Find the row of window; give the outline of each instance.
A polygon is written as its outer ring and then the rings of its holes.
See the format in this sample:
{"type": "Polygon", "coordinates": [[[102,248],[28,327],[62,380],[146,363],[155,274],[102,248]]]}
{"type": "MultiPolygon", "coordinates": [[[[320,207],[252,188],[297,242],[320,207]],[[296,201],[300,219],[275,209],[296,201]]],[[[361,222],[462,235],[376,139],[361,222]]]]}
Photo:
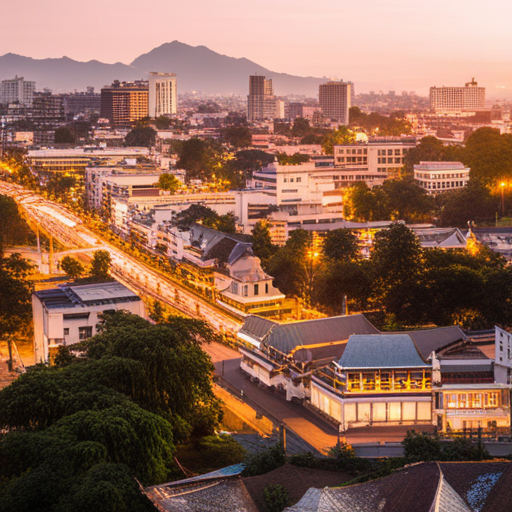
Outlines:
{"type": "Polygon", "coordinates": [[[337,162],[340,163],[346,163],[344,162],[350,163],[354,163],[367,164],[367,157],[337,157],[337,162]]]}
{"type": "Polygon", "coordinates": [[[464,187],[467,183],[463,181],[441,182],[436,183],[419,181],[418,182],[420,186],[426,189],[444,189],[457,188],[464,187]]]}
{"type": "MultiPolygon", "coordinates": [[[[239,283],[233,281],[232,288],[233,293],[238,295],[240,290],[242,296],[247,297],[248,295],[249,289],[249,285],[245,285],[239,286],[239,283]]],[[[253,287],[254,296],[258,296],[260,292],[260,285],[258,284],[254,284],[253,287]]],[[[265,282],[265,294],[269,294],[269,284],[265,282]]]]}
{"type": "MultiPolygon", "coordinates": [[[[294,181],[294,179],[293,177],[289,178],[289,179],[285,177],[283,180],[285,183],[289,181],[291,183],[293,183],[294,181]]],[[[299,183],[301,182],[301,177],[297,177],[295,178],[295,182],[296,182],[299,183]]]]}
{"type": "MultiPolygon", "coordinates": [[[[92,326],[83,326],[85,327],[80,327],[78,328],[79,336],[79,341],[83,341],[91,337],[92,337],[92,326]]],[[[70,328],[63,328],[63,336],[69,336],[70,332],[70,328]]]]}
{"type": "MultiPolygon", "coordinates": [[[[445,394],[446,408],[453,409],[468,409],[487,407],[492,408],[499,407],[499,392],[488,392],[486,393],[461,393],[445,394]]],[[[442,409],[442,402],[441,407],[442,409]]]]}
{"type": "Polygon", "coordinates": [[[361,154],[367,155],[367,149],[365,148],[359,148],[355,149],[351,148],[347,149],[340,148],[335,151],[339,154],[351,154],[356,155],[354,154],[363,155],[361,154]]]}
{"type": "Polygon", "coordinates": [[[466,178],[470,175],[467,173],[448,173],[450,174],[442,173],[444,174],[417,173],[417,177],[419,178],[432,179],[441,179],[462,178],[466,178]]]}

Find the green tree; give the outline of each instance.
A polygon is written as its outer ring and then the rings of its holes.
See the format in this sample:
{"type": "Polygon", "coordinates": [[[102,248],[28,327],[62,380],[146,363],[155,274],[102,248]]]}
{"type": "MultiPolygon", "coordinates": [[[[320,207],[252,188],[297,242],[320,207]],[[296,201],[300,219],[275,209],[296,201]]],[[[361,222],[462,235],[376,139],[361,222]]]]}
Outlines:
{"type": "Polygon", "coordinates": [[[75,143],[75,138],[72,133],[70,129],[67,127],[60,127],[55,130],[55,143],[66,143],[71,144],[75,143]]]}
{"type": "Polygon", "coordinates": [[[109,252],[105,250],[98,250],[93,252],[93,258],[91,262],[90,271],[90,276],[99,279],[107,279],[110,277],[110,273],[111,257],[109,252]]]}
{"type": "Polygon", "coordinates": [[[434,205],[432,197],[427,195],[425,190],[412,181],[404,180],[386,180],[382,186],[382,190],[390,213],[388,218],[392,220],[404,220],[411,223],[430,220],[431,215],[434,205]]]}
{"type": "Polygon", "coordinates": [[[172,174],[168,173],[164,173],[160,175],[158,183],[159,188],[163,190],[170,191],[173,195],[181,186],[181,182],[172,174]]]}
{"type": "Polygon", "coordinates": [[[356,237],[350,229],[337,229],[328,232],[323,240],[322,249],[323,256],[328,260],[334,262],[347,262],[357,260],[361,258],[361,253],[359,248],[357,235],[356,237]]]}
{"type": "Polygon", "coordinates": [[[151,127],[139,122],[125,137],[124,145],[130,147],[151,147],[155,145],[156,138],[157,132],[151,127]]]}
{"type": "Polygon", "coordinates": [[[160,116],[156,118],[155,119],[155,125],[158,130],[168,130],[172,124],[172,120],[169,118],[165,116],[160,116]]]}
{"type": "Polygon", "coordinates": [[[277,160],[280,165],[299,165],[306,162],[310,161],[310,156],[305,154],[298,153],[298,152],[291,155],[284,153],[280,153],[279,151],[276,155],[277,160]]]}
{"type": "Polygon", "coordinates": [[[442,460],[441,453],[441,445],[438,438],[425,433],[418,433],[413,430],[410,430],[402,442],[405,458],[411,462],[437,461],[442,460]]]}
{"type": "Polygon", "coordinates": [[[178,156],[177,167],[187,171],[187,180],[198,178],[204,178],[207,174],[209,162],[207,151],[209,146],[207,142],[196,137],[184,141],[179,149],[178,156]]]}
{"type": "Polygon", "coordinates": [[[81,276],[85,270],[82,264],[76,259],[69,256],[65,256],[60,263],[60,267],[70,278],[75,279],[81,276]]]}
{"type": "Polygon", "coordinates": [[[213,226],[217,221],[219,217],[217,213],[211,209],[198,203],[192,205],[188,208],[180,212],[174,216],[172,223],[181,230],[188,230],[193,224],[201,222],[205,225],[213,226]]]}
{"type": "Polygon", "coordinates": [[[445,159],[446,150],[442,142],[437,138],[433,136],[428,136],[421,139],[420,143],[415,147],[409,149],[404,157],[404,168],[405,172],[411,175],[413,174],[414,165],[418,164],[422,161],[441,161],[445,159]]]}
{"type": "Polygon", "coordinates": [[[325,136],[322,145],[324,150],[326,154],[330,155],[334,154],[334,146],[339,145],[347,144],[351,144],[355,142],[356,138],[355,133],[351,131],[348,127],[344,126],[340,126],[337,130],[334,130],[330,133],[325,136]]]}
{"type": "Polygon", "coordinates": [[[263,268],[266,268],[271,257],[275,254],[278,249],[272,242],[268,221],[264,220],[260,220],[255,225],[252,231],[252,248],[255,255],[261,260],[263,268]]]}
{"type": "Polygon", "coordinates": [[[10,196],[0,195],[0,256],[3,255],[4,246],[12,246],[26,243],[30,232],[28,226],[21,216],[16,203],[10,196]]]}
{"type": "Polygon", "coordinates": [[[291,130],[292,135],[295,137],[304,137],[311,129],[309,121],[307,118],[297,117],[294,121],[291,130]]]}
{"type": "Polygon", "coordinates": [[[222,130],[222,136],[224,140],[232,146],[236,148],[242,148],[250,146],[252,143],[252,133],[250,129],[245,126],[231,126],[222,130]]]}
{"type": "Polygon", "coordinates": [[[290,498],[288,490],[282,485],[278,484],[270,484],[263,488],[265,505],[268,512],[282,512],[290,503],[290,498]]]}
{"type": "Polygon", "coordinates": [[[419,279],[423,269],[422,250],[419,241],[414,232],[402,224],[393,224],[390,228],[379,232],[375,236],[375,240],[370,260],[373,268],[375,296],[376,301],[384,310],[388,314],[394,314],[398,320],[410,320],[416,313],[415,309],[417,294],[421,293],[418,287],[419,279]]]}

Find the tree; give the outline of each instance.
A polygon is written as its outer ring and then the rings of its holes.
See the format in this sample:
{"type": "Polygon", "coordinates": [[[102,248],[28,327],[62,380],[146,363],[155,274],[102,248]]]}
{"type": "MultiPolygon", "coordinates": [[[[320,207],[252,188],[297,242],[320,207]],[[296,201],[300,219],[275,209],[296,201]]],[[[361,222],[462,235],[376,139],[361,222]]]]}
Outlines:
{"type": "Polygon", "coordinates": [[[412,181],[404,180],[386,180],[382,186],[382,191],[385,196],[385,201],[388,205],[389,217],[392,220],[404,220],[411,223],[429,220],[434,206],[432,197],[427,195],[425,190],[412,181]]]}
{"type": "Polygon", "coordinates": [[[304,137],[311,129],[309,121],[307,118],[297,117],[294,121],[292,128],[291,127],[291,132],[294,137],[304,137]]]}
{"type": "Polygon", "coordinates": [[[75,279],[79,277],[85,270],[82,264],[76,259],[69,256],[65,256],[60,263],[60,267],[70,278],[75,279]]]}
{"type": "Polygon", "coordinates": [[[445,154],[447,152],[442,142],[437,138],[433,136],[428,136],[421,139],[420,143],[415,147],[409,149],[404,157],[404,168],[405,172],[411,175],[413,174],[414,165],[418,164],[422,161],[440,161],[445,160],[445,154]]]}
{"type": "Polygon", "coordinates": [[[345,262],[354,261],[360,259],[361,255],[358,243],[358,238],[348,229],[337,229],[328,232],[323,240],[322,251],[325,258],[333,262],[345,262]]]}
{"type": "Polygon", "coordinates": [[[209,175],[209,159],[207,151],[209,147],[209,143],[196,137],[184,141],[179,149],[177,167],[187,171],[187,180],[199,178],[203,179],[209,175]]]}
{"type": "Polygon", "coordinates": [[[290,498],[288,490],[283,485],[277,484],[270,484],[263,489],[264,493],[264,498],[266,509],[270,512],[282,512],[290,503],[290,498]]]}
{"type": "Polygon", "coordinates": [[[68,127],[60,127],[55,130],[55,143],[64,143],[71,144],[75,143],[75,139],[71,131],[68,127]]]}
{"type": "Polygon", "coordinates": [[[193,224],[201,222],[202,223],[212,225],[217,221],[219,217],[217,213],[211,209],[201,204],[197,203],[182,211],[175,215],[172,221],[172,224],[182,230],[188,230],[193,224]]]}
{"type": "Polygon", "coordinates": [[[354,143],[356,138],[355,133],[351,131],[348,127],[344,126],[340,126],[337,130],[333,130],[332,132],[325,136],[322,145],[324,150],[326,154],[330,155],[334,154],[334,146],[338,145],[349,144],[354,143]]]}
{"type": "Polygon", "coordinates": [[[442,205],[440,211],[439,221],[442,226],[451,226],[466,227],[468,221],[473,221],[477,223],[488,222],[492,222],[500,208],[499,202],[499,198],[491,196],[489,189],[477,180],[470,180],[468,186],[463,189],[443,194],[439,199],[442,205]]]}
{"type": "Polygon", "coordinates": [[[394,314],[398,320],[409,320],[414,317],[417,312],[414,308],[416,304],[416,299],[421,293],[418,287],[419,278],[423,269],[422,250],[419,241],[414,232],[402,224],[394,224],[388,229],[376,233],[371,260],[375,279],[374,284],[375,291],[374,296],[378,304],[389,314],[394,314]]]}
{"type": "Polygon", "coordinates": [[[165,116],[160,116],[156,118],[155,119],[155,125],[158,130],[168,130],[172,124],[172,120],[169,118],[165,116]]]}
{"type": "Polygon", "coordinates": [[[107,279],[110,277],[110,273],[111,257],[109,252],[105,250],[99,250],[93,252],[93,258],[91,262],[90,273],[91,277],[99,279],[107,279]]]}
{"type": "Polygon", "coordinates": [[[225,141],[235,148],[249,147],[252,143],[252,133],[250,129],[245,126],[233,126],[226,128],[222,131],[222,135],[225,141]]]}
{"type": "Polygon", "coordinates": [[[265,220],[260,220],[255,225],[252,231],[252,248],[255,255],[261,260],[263,268],[266,268],[270,259],[278,249],[272,242],[269,226],[270,226],[269,222],[265,220]]]}
{"type": "Polygon", "coordinates": [[[156,138],[157,132],[152,128],[140,122],[127,134],[125,138],[124,145],[130,147],[130,146],[139,147],[151,147],[155,145],[156,138]]]}
{"type": "Polygon", "coordinates": [[[8,196],[0,195],[0,258],[3,254],[4,246],[13,246],[19,244],[26,243],[30,232],[28,226],[19,213],[18,207],[14,199],[8,196]]]}
{"type": "Polygon", "coordinates": [[[181,182],[172,174],[168,173],[164,173],[160,175],[158,183],[159,188],[163,190],[170,191],[173,195],[181,186],[181,182]]]}
{"type": "Polygon", "coordinates": [[[280,165],[299,165],[306,162],[310,161],[310,156],[305,154],[298,153],[298,152],[291,155],[284,153],[280,153],[279,151],[276,155],[277,160],[280,165]]]}

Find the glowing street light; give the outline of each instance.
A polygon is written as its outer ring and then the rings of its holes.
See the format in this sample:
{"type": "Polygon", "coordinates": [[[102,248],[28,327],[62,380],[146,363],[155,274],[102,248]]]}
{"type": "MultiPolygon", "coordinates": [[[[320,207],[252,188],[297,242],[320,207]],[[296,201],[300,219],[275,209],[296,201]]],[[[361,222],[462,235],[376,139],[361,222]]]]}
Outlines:
{"type": "Polygon", "coordinates": [[[500,184],[501,192],[501,205],[502,217],[504,217],[504,194],[505,182],[501,182],[500,184]]]}

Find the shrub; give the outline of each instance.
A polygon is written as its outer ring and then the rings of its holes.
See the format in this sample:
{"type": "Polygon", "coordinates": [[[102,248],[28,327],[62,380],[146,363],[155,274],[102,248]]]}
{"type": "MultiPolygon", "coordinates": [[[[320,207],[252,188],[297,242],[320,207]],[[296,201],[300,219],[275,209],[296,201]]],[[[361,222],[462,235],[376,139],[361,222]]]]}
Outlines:
{"type": "Polygon", "coordinates": [[[490,456],[488,452],[482,444],[470,439],[459,438],[453,441],[443,444],[442,451],[443,460],[452,461],[475,461],[486,460],[490,458],[490,456]]]}
{"type": "Polygon", "coordinates": [[[248,456],[245,462],[245,468],[243,474],[245,476],[256,476],[267,473],[284,465],[286,461],[286,457],[279,444],[277,444],[272,447],[264,451],[254,454],[248,456]]]}
{"type": "Polygon", "coordinates": [[[441,460],[441,446],[438,437],[429,435],[425,433],[418,433],[413,430],[410,430],[402,442],[405,458],[411,462],[432,461],[441,460]]]}
{"type": "Polygon", "coordinates": [[[284,508],[288,506],[290,502],[289,493],[287,489],[283,485],[277,484],[272,484],[274,485],[269,485],[264,488],[264,499],[266,508],[268,512],[281,512],[284,508]]]}

